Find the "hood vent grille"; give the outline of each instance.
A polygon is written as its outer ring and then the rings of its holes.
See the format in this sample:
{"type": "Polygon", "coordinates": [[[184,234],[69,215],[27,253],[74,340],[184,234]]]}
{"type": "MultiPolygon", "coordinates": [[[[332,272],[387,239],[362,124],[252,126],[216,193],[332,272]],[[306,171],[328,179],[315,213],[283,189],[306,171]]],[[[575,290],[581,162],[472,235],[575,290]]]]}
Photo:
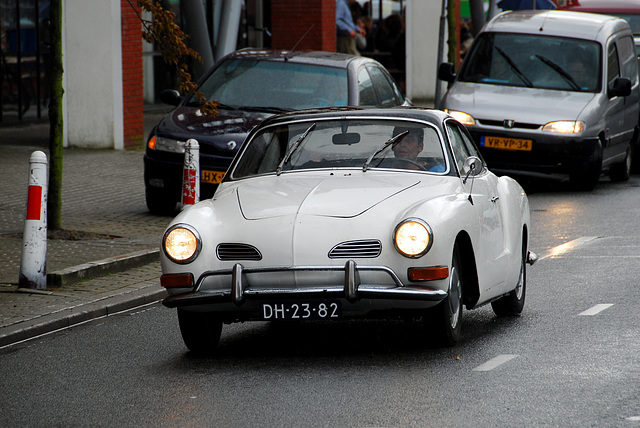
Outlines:
{"type": "Polygon", "coordinates": [[[222,261],[247,260],[252,260],[257,261],[262,259],[262,256],[258,249],[248,244],[228,243],[223,243],[218,245],[216,251],[218,259],[222,261]]]}
{"type": "Polygon", "coordinates": [[[381,242],[377,240],[359,240],[357,241],[351,241],[343,242],[333,247],[329,253],[329,258],[374,258],[380,255],[382,247],[381,242]]]}

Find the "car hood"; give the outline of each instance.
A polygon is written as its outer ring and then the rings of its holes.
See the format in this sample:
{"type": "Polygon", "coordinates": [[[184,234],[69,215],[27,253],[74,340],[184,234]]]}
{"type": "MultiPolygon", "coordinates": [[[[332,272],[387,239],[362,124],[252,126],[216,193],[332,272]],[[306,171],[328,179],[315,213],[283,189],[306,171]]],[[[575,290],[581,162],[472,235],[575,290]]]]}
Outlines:
{"type": "Polygon", "coordinates": [[[445,191],[445,180],[437,177],[419,174],[383,173],[377,174],[372,171],[366,173],[358,172],[332,175],[303,177],[298,174],[288,174],[245,181],[240,185],[222,189],[213,199],[235,198],[244,217],[249,220],[254,220],[280,217],[311,216],[345,218],[357,217],[379,206],[387,206],[389,202],[394,205],[396,213],[422,199],[424,202],[426,195],[438,195],[445,191]],[[430,192],[425,195],[424,189],[419,185],[429,180],[430,192]],[[418,187],[422,189],[420,197],[414,194],[418,187]]]}
{"type": "Polygon", "coordinates": [[[230,140],[236,138],[238,147],[252,128],[268,117],[272,116],[272,113],[254,112],[239,110],[233,110],[219,109],[217,116],[204,116],[197,107],[179,106],[163,118],[156,127],[156,134],[184,141],[190,138],[196,138],[200,144],[221,144],[223,148],[230,140]]]}
{"type": "Polygon", "coordinates": [[[517,122],[543,125],[549,121],[560,120],[575,120],[579,118],[582,111],[594,98],[597,94],[591,93],[538,89],[460,82],[456,82],[447,95],[442,107],[465,112],[480,120],[513,120],[517,122]]]}

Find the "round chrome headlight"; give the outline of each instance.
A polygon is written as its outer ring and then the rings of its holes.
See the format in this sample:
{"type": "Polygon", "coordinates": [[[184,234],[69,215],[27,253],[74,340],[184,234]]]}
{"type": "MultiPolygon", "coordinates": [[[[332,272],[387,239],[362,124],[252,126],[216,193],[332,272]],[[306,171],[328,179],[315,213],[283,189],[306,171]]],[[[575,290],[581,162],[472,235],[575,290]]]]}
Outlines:
{"type": "Polygon", "coordinates": [[[403,255],[407,257],[414,258],[420,257],[428,252],[432,245],[433,237],[431,229],[427,223],[419,219],[411,218],[405,220],[397,226],[394,235],[394,243],[397,250],[403,255]]]}
{"type": "Polygon", "coordinates": [[[178,224],[171,227],[165,234],[163,240],[163,248],[166,255],[174,262],[183,264],[188,263],[194,260],[200,252],[201,244],[200,238],[196,230],[189,226],[184,224],[178,224]]]}

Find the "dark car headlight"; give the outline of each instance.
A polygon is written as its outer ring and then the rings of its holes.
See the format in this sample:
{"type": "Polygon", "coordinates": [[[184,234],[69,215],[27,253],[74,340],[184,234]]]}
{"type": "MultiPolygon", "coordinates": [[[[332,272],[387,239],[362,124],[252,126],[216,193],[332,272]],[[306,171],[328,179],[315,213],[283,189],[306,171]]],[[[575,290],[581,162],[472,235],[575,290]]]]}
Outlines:
{"type": "Polygon", "coordinates": [[[157,136],[153,136],[148,142],[148,146],[150,149],[169,152],[178,153],[185,153],[185,142],[173,139],[162,137],[157,136]]]}
{"type": "Polygon", "coordinates": [[[163,249],[166,255],[173,261],[177,263],[184,264],[191,262],[198,256],[201,248],[201,240],[199,235],[195,229],[185,224],[178,224],[173,226],[165,232],[162,243],[163,249]]]}
{"type": "Polygon", "coordinates": [[[433,241],[433,235],[430,226],[425,222],[419,219],[413,218],[409,218],[400,223],[396,228],[394,235],[394,243],[398,252],[407,257],[414,258],[420,257],[428,252],[432,245],[433,241]]]}

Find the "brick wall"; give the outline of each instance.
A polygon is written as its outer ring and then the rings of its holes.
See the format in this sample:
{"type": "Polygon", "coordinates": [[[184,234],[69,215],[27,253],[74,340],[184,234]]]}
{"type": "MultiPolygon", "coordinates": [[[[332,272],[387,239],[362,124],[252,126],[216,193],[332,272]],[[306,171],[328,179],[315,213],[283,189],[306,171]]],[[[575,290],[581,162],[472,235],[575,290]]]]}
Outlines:
{"type": "Polygon", "coordinates": [[[291,49],[298,43],[296,49],[306,49],[330,51],[336,52],[336,17],[335,12],[336,0],[271,0],[272,48],[291,49]],[[305,37],[300,41],[301,37],[311,28],[305,37]]]}
{"type": "Polygon", "coordinates": [[[123,97],[124,143],[124,149],[139,147],[144,144],[144,120],[143,87],[142,44],[142,25],[137,14],[132,8],[132,4],[139,9],[136,1],[121,0],[122,26],[122,55],[123,97]]]}

